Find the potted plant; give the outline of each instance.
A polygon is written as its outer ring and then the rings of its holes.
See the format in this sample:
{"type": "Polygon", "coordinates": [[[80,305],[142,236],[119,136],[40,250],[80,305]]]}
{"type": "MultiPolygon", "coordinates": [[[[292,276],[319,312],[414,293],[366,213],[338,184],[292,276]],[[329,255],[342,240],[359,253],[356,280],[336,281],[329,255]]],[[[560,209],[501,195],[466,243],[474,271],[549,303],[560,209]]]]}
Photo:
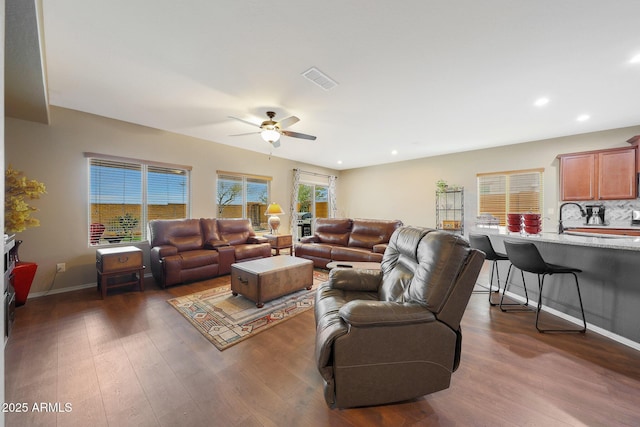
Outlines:
{"type": "MultiPolygon", "coordinates": [[[[5,173],[5,234],[12,234],[24,231],[29,227],[36,227],[40,225],[40,221],[30,215],[38,209],[28,204],[29,200],[39,199],[41,195],[46,193],[46,186],[37,180],[27,179],[23,172],[15,170],[10,165],[5,173]]],[[[22,305],[26,302],[37,268],[37,264],[32,262],[22,262],[19,258],[18,249],[23,240],[17,240],[14,251],[16,264],[14,271],[14,285],[16,293],[16,305],[22,305]]]]}
{"type": "Polygon", "coordinates": [[[438,193],[442,193],[446,191],[448,189],[448,185],[447,182],[441,179],[436,182],[437,191],[438,193]]]}

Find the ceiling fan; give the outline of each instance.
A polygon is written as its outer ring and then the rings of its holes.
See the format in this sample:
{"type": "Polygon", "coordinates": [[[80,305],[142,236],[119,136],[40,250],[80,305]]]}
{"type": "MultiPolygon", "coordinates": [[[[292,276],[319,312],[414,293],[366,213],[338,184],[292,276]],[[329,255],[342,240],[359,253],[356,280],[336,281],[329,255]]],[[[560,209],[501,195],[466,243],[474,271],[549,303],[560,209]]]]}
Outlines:
{"type": "Polygon", "coordinates": [[[296,138],[311,140],[315,140],[317,138],[311,135],[285,130],[285,129],[301,120],[297,116],[291,116],[279,121],[274,121],[275,112],[271,111],[267,111],[266,114],[269,118],[260,124],[254,123],[246,120],[231,116],[228,117],[256,127],[260,127],[261,131],[231,135],[232,136],[238,136],[252,134],[260,134],[264,141],[271,143],[276,148],[280,146],[280,136],[283,135],[296,138]]]}

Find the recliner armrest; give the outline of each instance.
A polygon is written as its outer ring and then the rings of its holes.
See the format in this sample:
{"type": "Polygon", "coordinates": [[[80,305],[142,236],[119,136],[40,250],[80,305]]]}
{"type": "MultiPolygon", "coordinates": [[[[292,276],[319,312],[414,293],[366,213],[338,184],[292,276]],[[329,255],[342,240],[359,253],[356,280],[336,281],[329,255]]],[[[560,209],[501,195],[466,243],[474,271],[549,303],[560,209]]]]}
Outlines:
{"type": "Polygon", "coordinates": [[[269,241],[268,239],[262,236],[251,236],[247,238],[247,243],[252,244],[268,243],[269,241]]]}
{"type": "Polygon", "coordinates": [[[330,271],[328,282],[328,286],[334,289],[339,289],[347,291],[377,292],[382,279],[382,272],[377,270],[367,270],[344,268],[335,268],[330,271]]]}
{"type": "Polygon", "coordinates": [[[220,240],[212,239],[208,241],[207,241],[204,246],[207,249],[216,249],[220,247],[226,246],[230,246],[228,242],[224,240],[220,240]]]}
{"type": "Polygon", "coordinates": [[[175,255],[179,252],[178,251],[177,247],[170,245],[162,245],[158,246],[152,247],[150,251],[155,254],[155,255],[157,259],[161,259],[167,256],[175,255]]]}
{"type": "Polygon", "coordinates": [[[388,244],[386,243],[380,243],[382,244],[377,244],[373,246],[372,251],[375,253],[379,253],[384,254],[385,251],[388,246],[388,244]]]}
{"type": "Polygon", "coordinates": [[[308,236],[300,238],[299,241],[301,243],[319,243],[320,241],[315,235],[313,236],[308,236]]]}
{"type": "Polygon", "coordinates": [[[416,303],[401,303],[386,301],[377,301],[355,300],[346,304],[340,308],[339,313],[340,317],[350,325],[358,327],[381,326],[395,326],[422,323],[428,323],[436,320],[435,315],[423,306],[416,303]]]}

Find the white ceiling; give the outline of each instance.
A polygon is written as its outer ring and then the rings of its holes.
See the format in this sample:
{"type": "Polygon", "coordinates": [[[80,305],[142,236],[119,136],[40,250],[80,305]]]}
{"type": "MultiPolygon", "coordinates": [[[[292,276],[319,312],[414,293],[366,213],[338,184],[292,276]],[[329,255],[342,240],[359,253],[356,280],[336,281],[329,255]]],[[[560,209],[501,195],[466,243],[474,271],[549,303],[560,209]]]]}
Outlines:
{"type": "Polygon", "coordinates": [[[316,142],[286,137],[272,155],[338,170],[640,124],[640,65],[629,60],[640,53],[640,0],[481,0],[325,1],[275,0],[271,1],[151,0],[43,0],[43,22],[49,104],[56,105],[269,154],[272,148],[257,135],[229,137],[256,129],[227,117],[235,116],[260,123],[269,109],[277,113],[276,120],[295,114],[301,121],[288,129],[317,136],[316,142]],[[328,92],[304,79],[300,74],[314,65],[340,84],[328,92]],[[534,107],[533,102],[543,95],[551,100],[545,107],[534,107]],[[575,120],[581,114],[591,115],[585,122],[575,120]]]}

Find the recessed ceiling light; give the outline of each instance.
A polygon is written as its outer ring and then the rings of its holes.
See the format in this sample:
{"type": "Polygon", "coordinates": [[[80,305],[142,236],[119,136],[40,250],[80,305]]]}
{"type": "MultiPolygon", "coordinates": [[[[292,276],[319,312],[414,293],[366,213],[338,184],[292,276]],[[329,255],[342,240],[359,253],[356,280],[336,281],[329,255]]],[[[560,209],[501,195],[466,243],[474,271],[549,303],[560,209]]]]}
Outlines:
{"type": "Polygon", "coordinates": [[[576,119],[577,121],[582,122],[586,121],[590,119],[590,116],[587,114],[581,114],[583,115],[579,115],[576,119]]]}
{"type": "Polygon", "coordinates": [[[337,163],[338,164],[342,164],[343,163],[342,160],[338,160],[337,163]]]}
{"type": "Polygon", "coordinates": [[[398,153],[398,151],[396,150],[392,150],[391,153],[393,155],[397,155],[398,153]]]}
{"type": "Polygon", "coordinates": [[[545,97],[540,97],[542,98],[538,98],[534,103],[535,106],[540,107],[541,107],[549,103],[549,98],[545,97]]]}
{"type": "Polygon", "coordinates": [[[640,63],[640,54],[636,54],[636,55],[632,57],[629,61],[629,63],[633,64],[640,63]]]}

